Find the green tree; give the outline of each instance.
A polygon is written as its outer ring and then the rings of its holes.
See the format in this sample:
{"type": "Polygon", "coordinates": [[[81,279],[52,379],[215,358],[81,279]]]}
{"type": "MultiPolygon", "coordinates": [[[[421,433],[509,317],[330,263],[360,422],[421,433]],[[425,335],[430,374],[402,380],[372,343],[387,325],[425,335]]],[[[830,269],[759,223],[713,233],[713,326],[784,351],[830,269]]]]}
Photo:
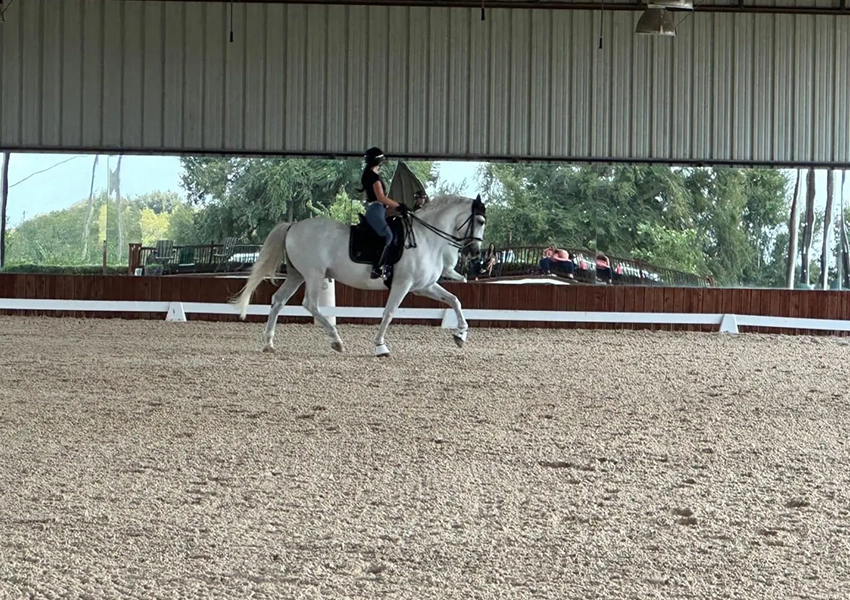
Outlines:
{"type": "Polygon", "coordinates": [[[140,215],[139,224],[141,235],[141,243],[145,246],[150,246],[155,245],[158,240],[167,238],[170,227],[170,213],[166,212],[156,213],[153,209],[145,207],[140,210],[140,215]]]}
{"type": "Polygon", "coordinates": [[[28,264],[74,265],[95,264],[100,253],[99,234],[98,228],[94,227],[90,231],[88,256],[82,257],[82,234],[87,216],[87,201],[74,204],[66,210],[55,211],[26,220],[10,231],[7,243],[7,265],[28,264]]]}
{"type": "Polygon", "coordinates": [[[567,165],[492,165],[486,166],[482,178],[494,218],[488,224],[488,231],[496,242],[531,245],[555,242],[568,246],[598,248],[614,253],[633,252],[639,237],[646,235],[646,231],[638,232],[638,223],[669,226],[684,229],[691,227],[687,193],[681,172],[657,167],[619,167],[595,166],[578,168],[567,165]]]}
{"type": "Polygon", "coordinates": [[[572,246],[587,246],[592,236],[593,217],[575,196],[576,181],[576,170],[567,166],[554,166],[540,164],[520,165],[498,164],[488,164],[483,170],[480,177],[488,204],[488,217],[487,236],[497,245],[535,245],[557,240],[561,243],[572,246]]]}
{"type": "MultiPolygon", "coordinates": [[[[183,170],[181,181],[191,203],[201,209],[194,217],[197,235],[209,242],[236,235],[247,241],[260,242],[278,222],[302,220],[317,214],[324,214],[338,202],[343,202],[346,214],[349,207],[341,193],[352,199],[362,198],[362,193],[358,191],[362,165],[361,160],[262,159],[233,158],[185,157],[181,159],[183,170]]],[[[431,162],[409,164],[411,168],[426,185],[436,179],[436,170],[431,162]]],[[[397,164],[391,161],[384,167],[382,174],[388,184],[397,164]]]]}
{"type": "Polygon", "coordinates": [[[209,242],[200,235],[196,221],[198,214],[196,209],[184,203],[175,206],[170,215],[167,237],[179,245],[199,245],[209,242]]]}
{"type": "Polygon", "coordinates": [[[510,165],[493,164],[486,167],[481,177],[489,202],[487,236],[497,244],[534,245],[553,243],[568,247],[598,250],[615,255],[638,257],[665,266],[705,275],[712,274],[722,284],[773,284],[778,236],[782,224],[787,222],[789,179],[783,171],[763,169],[687,169],[656,166],[575,166],[559,164],[510,165]]]}
{"type": "Polygon", "coordinates": [[[317,208],[310,206],[312,214],[316,216],[324,216],[346,224],[356,224],[359,219],[358,215],[362,210],[362,202],[354,199],[349,196],[345,190],[341,190],[336,195],[332,204],[324,209],[317,208]]]}
{"type": "Polygon", "coordinates": [[[686,272],[701,274],[707,274],[707,269],[702,248],[702,234],[695,228],[680,230],[669,229],[659,225],[650,223],[641,223],[637,225],[638,236],[637,245],[631,255],[651,263],[686,272]]]}
{"type": "MultiPolygon", "coordinates": [[[[119,236],[118,210],[114,202],[107,203],[99,202],[97,223],[98,227],[99,240],[107,239],[107,263],[112,264],[126,264],[128,253],[127,248],[121,248],[120,252],[117,243],[119,236]]],[[[141,210],[133,204],[122,202],[123,224],[123,234],[127,243],[141,243],[143,239],[141,222],[142,218],[141,210]]],[[[95,248],[95,264],[99,264],[102,259],[102,247],[99,242],[95,248]]]]}
{"type": "MultiPolygon", "coordinates": [[[[63,266],[96,265],[102,262],[102,242],[105,238],[111,242],[107,246],[107,259],[110,264],[126,264],[128,250],[124,248],[121,257],[115,242],[118,238],[117,209],[114,202],[109,200],[105,193],[100,192],[91,199],[94,216],[89,226],[87,240],[83,239],[89,212],[89,199],[76,203],[66,209],[53,212],[26,220],[9,232],[8,247],[8,265],[30,264],[63,266]],[[87,241],[88,250],[84,257],[82,250],[87,241]]],[[[171,221],[173,214],[166,211],[171,210],[179,213],[178,224],[192,220],[192,210],[179,200],[179,196],[169,192],[156,192],[128,199],[122,203],[123,223],[125,238],[128,242],[151,244],[158,239],[169,237],[172,229],[171,221]]]]}
{"type": "Polygon", "coordinates": [[[143,194],[124,200],[125,203],[140,209],[149,209],[158,215],[172,212],[179,207],[185,206],[186,202],[179,194],[173,191],[156,191],[143,194]]]}

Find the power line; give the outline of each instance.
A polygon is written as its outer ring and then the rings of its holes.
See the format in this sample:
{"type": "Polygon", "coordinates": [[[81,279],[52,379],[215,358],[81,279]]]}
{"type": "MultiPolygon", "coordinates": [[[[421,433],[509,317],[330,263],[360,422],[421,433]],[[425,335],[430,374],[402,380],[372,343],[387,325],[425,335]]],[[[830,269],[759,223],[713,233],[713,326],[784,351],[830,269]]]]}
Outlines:
{"type": "Polygon", "coordinates": [[[78,158],[83,158],[88,155],[78,155],[70,158],[59,162],[45,169],[32,173],[26,177],[11,185],[8,187],[10,188],[14,187],[22,183],[35,176],[49,171],[54,168],[78,158]]]}

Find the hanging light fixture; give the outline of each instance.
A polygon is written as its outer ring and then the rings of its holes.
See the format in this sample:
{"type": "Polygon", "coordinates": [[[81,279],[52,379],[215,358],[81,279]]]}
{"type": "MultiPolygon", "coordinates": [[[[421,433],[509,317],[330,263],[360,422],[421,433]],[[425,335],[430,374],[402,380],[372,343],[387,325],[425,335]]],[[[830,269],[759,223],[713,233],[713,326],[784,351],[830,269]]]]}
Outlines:
{"type": "Polygon", "coordinates": [[[647,4],[648,8],[655,8],[673,10],[692,10],[694,9],[692,0],[647,0],[647,4]]]}
{"type": "Polygon", "coordinates": [[[676,36],[675,23],[672,14],[667,10],[663,8],[648,8],[642,15],[638,21],[634,32],[638,34],[649,35],[676,36]]]}

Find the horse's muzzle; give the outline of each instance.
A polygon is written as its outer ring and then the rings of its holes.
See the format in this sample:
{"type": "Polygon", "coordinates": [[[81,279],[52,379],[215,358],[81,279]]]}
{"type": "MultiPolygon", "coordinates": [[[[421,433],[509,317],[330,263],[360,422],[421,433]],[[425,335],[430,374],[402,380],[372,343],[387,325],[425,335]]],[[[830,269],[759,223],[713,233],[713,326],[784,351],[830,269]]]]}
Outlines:
{"type": "Polygon", "coordinates": [[[482,246],[482,242],[477,240],[469,240],[461,249],[461,256],[465,258],[471,255],[480,253],[482,246]]]}

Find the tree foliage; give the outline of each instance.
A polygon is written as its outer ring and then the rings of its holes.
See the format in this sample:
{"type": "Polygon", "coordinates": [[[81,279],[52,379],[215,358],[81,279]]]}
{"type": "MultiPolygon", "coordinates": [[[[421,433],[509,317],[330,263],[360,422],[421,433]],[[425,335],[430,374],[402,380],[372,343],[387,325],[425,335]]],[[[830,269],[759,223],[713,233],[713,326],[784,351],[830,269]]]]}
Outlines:
{"type": "MultiPolygon", "coordinates": [[[[488,164],[479,171],[479,185],[488,207],[487,243],[515,246],[555,243],[563,247],[597,250],[616,256],[639,258],[663,266],[714,277],[722,285],[785,286],[789,240],[788,230],[793,184],[784,171],[767,169],[673,168],[658,166],[576,166],[565,164],[500,164],[488,164]]],[[[158,239],[172,239],[177,246],[218,243],[233,235],[246,243],[260,243],[276,223],[325,215],[342,222],[354,223],[363,207],[359,181],[362,168],[361,160],[325,160],[186,157],[182,159],[184,196],[171,192],[156,192],[122,200],[122,216],[126,241],[154,245],[158,239]]],[[[83,240],[88,212],[88,198],[66,209],[29,219],[8,233],[8,264],[48,264],[72,266],[101,263],[102,239],[109,239],[109,262],[119,261],[116,247],[118,218],[115,205],[102,191],[94,197],[93,217],[88,237],[83,240]],[[85,242],[90,250],[82,256],[85,242]]],[[[417,162],[408,164],[433,193],[460,192],[460,187],[442,182],[433,162],[417,162]]],[[[813,221],[807,232],[799,226],[794,239],[817,246],[822,238],[824,211],[814,210],[806,217],[813,221]]],[[[807,277],[816,282],[820,269],[819,259],[809,259],[807,277]]],[[[388,162],[381,174],[389,184],[396,165],[388,162]]],[[[830,247],[840,245],[839,231],[832,238],[830,247]]]]}
{"type": "MultiPolygon", "coordinates": [[[[197,231],[210,241],[236,235],[247,242],[260,242],[277,223],[302,220],[318,214],[331,214],[342,220],[350,221],[356,218],[356,199],[363,197],[359,191],[362,160],[265,159],[202,157],[185,157],[181,159],[183,170],[181,181],[190,203],[200,209],[195,219],[197,231]]],[[[410,163],[411,170],[427,185],[436,181],[437,172],[432,162],[410,163]]],[[[398,163],[390,162],[381,171],[388,185],[398,163]]]]}
{"type": "Polygon", "coordinates": [[[57,211],[26,220],[7,234],[7,265],[28,263],[33,264],[78,265],[91,263],[98,238],[97,230],[90,232],[89,248],[91,256],[82,259],[80,252],[82,234],[87,214],[86,202],[80,202],[63,211],[57,211]]]}
{"type": "MultiPolygon", "coordinates": [[[[8,264],[46,264],[72,266],[76,265],[99,264],[102,260],[102,239],[115,240],[118,236],[117,212],[113,202],[107,205],[105,194],[100,194],[93,199],[98,218],[89,231],[87,256],[82,255],[83,234],[88,213],[88,200],[79,201],[66,210],[55,211],[26,220],[10,232],[7,242],[8,264]]],[[[125,232],[131,240],[141,238],[140,220],[141,212],[137,205],[124,204],[122,208],[125,232]]],[[[108,261],[113,262],[118,260],[118,247],[108,245],[108,261]]],[[[126,249],[123,254],[126,258],[126,249]]]]}
{"type": "MultiPolygon", "coordinates": [[[[8,264],[40,264],[62,266],[93,265],[102,263],[102,241],[107,240],[107,259],[110,264],[126,261],[127,249],[120,253],[117,246],[118,234],[118,215],[114,200],[110,200],[102,191],[93,198],[94,219],[88,233],[87,245],[83,239],[88,213],[88,199],[82,200],[63,210],[55,211],[28,219],[9,232],[7,242],[8,264]],[[88,248],[84,256],[82,251],[84,246],[88,248]]],[[[191,211],[175,192],[155,192],[122,200],[122,217],[125,236],[128,242],[152,244],[158,239],[170,237],[172,211],[191,211]]]]}
{"type": "Polygon", "coordinates": [[[585,166],[542,164],[513,165],[492,164],[484,167],[481,178],[492,208],[488,214],[488,237],[498,244],[529,245],[556,243],[562,246],[603,251],[618,256],[639,258],[669,267],[715,277],[722,284],[776,285],[775,247],[780,227],[787,222],[790,183],[783,171],[764,169],[690,169],[655,166],[585,166]]]}

